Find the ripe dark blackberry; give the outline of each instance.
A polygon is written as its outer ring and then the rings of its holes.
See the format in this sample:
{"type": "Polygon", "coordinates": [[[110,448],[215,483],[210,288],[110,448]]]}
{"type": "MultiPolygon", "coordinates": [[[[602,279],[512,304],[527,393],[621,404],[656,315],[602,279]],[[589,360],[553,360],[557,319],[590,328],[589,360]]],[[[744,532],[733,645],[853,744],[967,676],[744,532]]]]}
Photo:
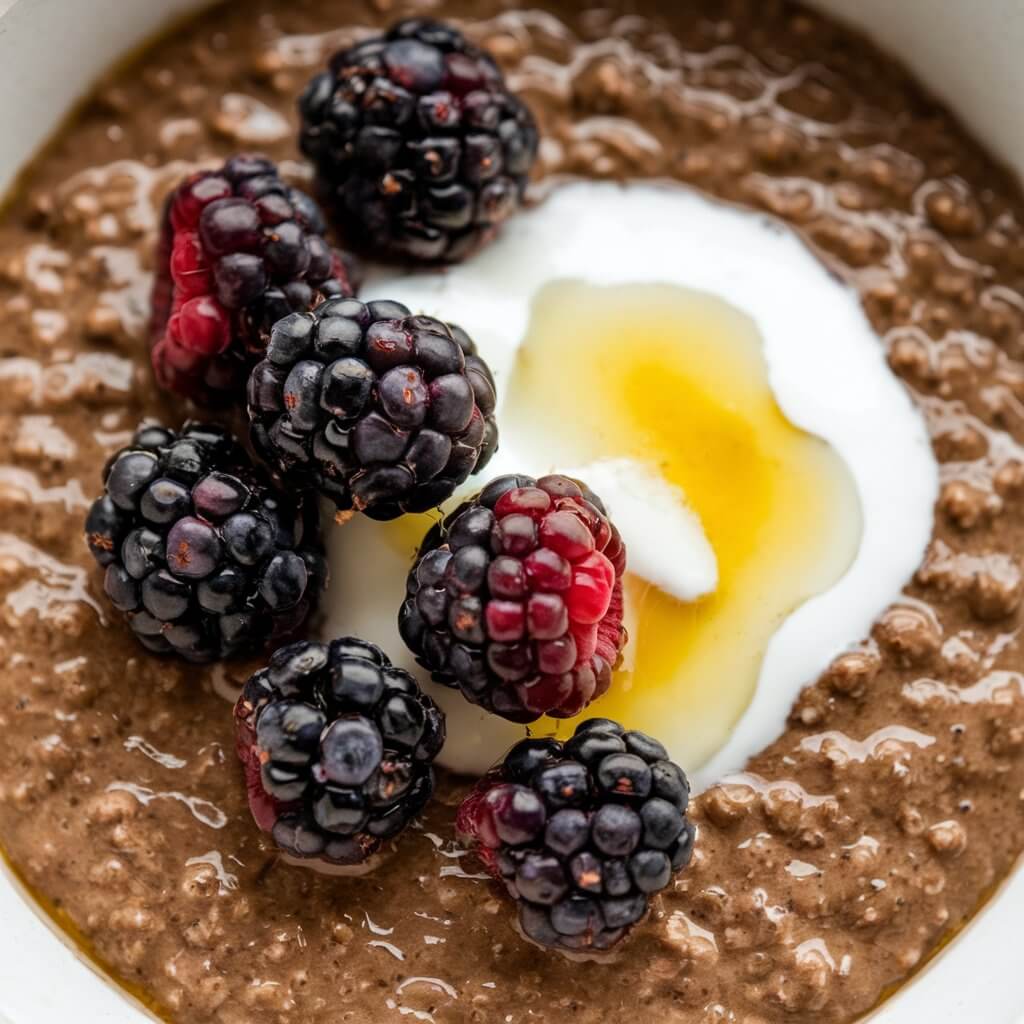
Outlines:
{"type": "Polygon", "coordinates": [[[244,688],[235,709],[237,751],[245,770],[250,807],[260,829],[271,834],[277,846],[289,855],[322,865],[342,868],[365,866],[385,841],[397,835],[423,810],[434,788],[433,761],[445,742],[444,713],[422,692],[411,675],[395,667],[377,646],[349,636],[327,644],[302,642],[277,650],[266,667],[253,675],[244,688]]]}
{"type": "Polygon", "coordinates": [[[471,474],[485,467],[497,447],[494,381],[465,331],[427,316],[413,316],[399,303],[329,300],[311,313],[289,315],[274,326],[264,361],[252,370],[248,395],[252,440],[258,451],[288,479],[315,486],[344,512],[354,509],[381,521],[438,506],[471,474]]]}
{"type": "Polygon", "coordinates": [[[525,935],[535,943],[573,953],[608,950],[645,916],[651,897],[668,886],[672,876],[690,862],[696,831],[686,816],[689,782],[658,741],[606,719],[592,719],[581,724],[566,744],[550,739],[522,740],[467,798],[457,813],[457,829],[473,846],[487,868],[518,903],[519,923],[525,935]]]}
{"type": "Polygon", "coordinates": [[[151,340],[153,366],[160,386],[205,405],[241,402],[248,373],[263,354],[271,325],[290,312],[307,310],[323,298],[353,294],[342,256],[324,240],[325,224],[317,204],[305,194],[282,181],[274,164],[263,157],[242,155],[230,159],[220,170],[193,174],[179,185],[167,201],[152,300],[151,340]]]}
{"type": "Polygon", "coordinates": [[[404,641],[438,682],[458,687],[468,700],[511,720],[526,723],[544,715],[572,718],[607,690],[624,643],[622,584],[627,552],[597,497],[563,475],[536,480],[522,476],[500,477],[428,533],[407,581],[407,595],[398,620],[404,641]]]}
{"type": "Polygon", "coordinates": [[[177,433],[155,426],[140,426],[131,444],[108,461],[104,476],[104,494],[93,503],[85,524],[86,540],[97,562],[105,568],[104,588],[113,605],[124,613],[139,641],[150,651],[202,661],[243,653],[292,635],[307,618],[326,582],[327,566],[320,546],[317,503],[287,496],[271,488],[236,441],[219,427],[192,423],[177,433]]]}
{"type": "Polygon", "coordinates": [[[539,146],[535,120],[523,102],[509,91],[495,61],[449,26],[422,18],[399,22],[384,36],[373,38],[334,55],[327,70],[313,78],[300,100],[301,147],[316,167],[320,187],[337,218],[347,243],[386,257],[433,261],[457,261],[486,241],[520,205],[539,146]]]}

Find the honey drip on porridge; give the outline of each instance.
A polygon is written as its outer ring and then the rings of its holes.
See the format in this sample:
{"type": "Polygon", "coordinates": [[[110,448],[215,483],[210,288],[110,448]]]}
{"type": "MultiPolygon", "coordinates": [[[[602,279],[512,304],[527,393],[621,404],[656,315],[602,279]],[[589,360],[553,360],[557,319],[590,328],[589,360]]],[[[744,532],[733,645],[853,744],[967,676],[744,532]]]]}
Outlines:
{"type": "MultiPolygon", "coordinates": [[[[505,383],[504,432],[549,454],[553,467],[579,465],[596,459],[632,458],[657,467],[669,483],[681,489],[700,518],[719,563],[717,591],[694,603],[684,604],[633,575],[627,578],[627,622],[631,634],[623,664],[609,694],[586,710],[583,717],[608,716],[632,727],[674,736],[674,749],[688,765],[700,765],[720,746],[752,698],[767,644],[784,619],[801,603],[836,584],[854,560],[861,535],[860,507],[853,479],[840,457],[825,442],[791,425],[774,400],[757,326],[745,314],[710,294],[669,285],[593,286],[570,281],[549,285],[535,301],[531,324],[511,379],[505,383]]],[[[574,722],[540,722],[535,731],[571,735],[574,722]]]]}

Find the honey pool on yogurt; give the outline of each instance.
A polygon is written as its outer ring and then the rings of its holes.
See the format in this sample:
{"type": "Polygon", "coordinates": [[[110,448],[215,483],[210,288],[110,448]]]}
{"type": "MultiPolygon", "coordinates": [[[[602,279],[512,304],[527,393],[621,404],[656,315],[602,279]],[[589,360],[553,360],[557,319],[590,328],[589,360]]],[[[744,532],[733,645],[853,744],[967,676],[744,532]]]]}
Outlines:
{"type": "MultiPolygon", "coordinates": [[[[688,765],[701,765],[721,746],[753,696],[766,648],[775,630],[798,605],[835,585],[855,559],[861,535],[861,511],[854,480],[841,458],[825,442],[791,425],[774,399],[757,327],[747,315],[709,293],[667,284],[601,286],[565,280],[547,285],[535,298],[529,328],[504,389],[502,429],[518,450],[542,450],[556,469],[609,458],[635,459],[657,469],[668,483],[681,490],[698,515],[717,558],[719,575],[716,591],[693,602],[682,602],[633,574],[626,579],[629,644],[611,690],[581,717],[606,716],[659,736],[688,765]]],[[[394,526],[396,541],[408,547],[424,534],[424,516],[394,526]]],[[[530,728],[533,734],[569,736],[577,722],[543,719],[530,728]]]]}

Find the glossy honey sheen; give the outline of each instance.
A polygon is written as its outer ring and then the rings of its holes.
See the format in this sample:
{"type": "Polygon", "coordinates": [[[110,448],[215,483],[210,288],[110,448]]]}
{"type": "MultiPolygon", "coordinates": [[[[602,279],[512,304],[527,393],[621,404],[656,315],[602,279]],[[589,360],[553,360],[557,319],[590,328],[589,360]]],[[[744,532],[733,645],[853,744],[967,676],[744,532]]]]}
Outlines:
{"type": "MultiPolygon", "coordinates": [[[[717,591],[693,604],[683,604],[632,575],[627,580],[627,619],[632,637],[612,691],[584,714],[605,716],[659,735],[693,767],[702,764],[719,748],[753,696],[767,643],[784,619],[803,602],[837,583],[854,559],[861,535],[860,507],[853,479],[840,457],[823,441],[791,425],[774,400],[757,325],[746,315],[713,295],[672,285],[594,286],[577,282],[555,282],[539,294],[507,393],[501,428],[525,448],[536,445],[551,455],[552,468],[624,456],[648,462],[684,493],[699,516],[719,562],[717,591]]],[[[538,730],[567,736],[574,723],[539,723],[538,730]]]]}

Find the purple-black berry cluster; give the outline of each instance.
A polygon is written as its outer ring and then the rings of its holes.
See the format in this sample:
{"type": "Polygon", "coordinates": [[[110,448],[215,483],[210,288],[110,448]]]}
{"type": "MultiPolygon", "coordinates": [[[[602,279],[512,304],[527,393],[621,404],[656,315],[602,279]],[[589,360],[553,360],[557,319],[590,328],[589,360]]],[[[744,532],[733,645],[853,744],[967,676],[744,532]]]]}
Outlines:
{"type": "Polygon", "coordinates": [[[673,874],[687,865],[691,856],[696,831],[685,815],[689,799],[689,781],[658,741],[606,719],[593,719],[581,724],[566,744],[548,738],[521,741],[458,809],[457,829],[473,844],[484,863],[518,903],[519,923],[525,935],[540,945],[575,953],[601,952],[617,944],[646,914],[651,897],[668,886],[673,874]]]}
{"type": "Polygon", "coordinates": [[[301,642],[276,651],[267,667],[250,678],[235,708],[238,751],[246,768],[251,809],[260,827],[271,834],[277,846],[293,856],[344,868],[361,865],[420,813],[434,791],[433,761],[446,739],[443,714],[408,673],[394,666],[376,645],[349,636],[328,644],[301,642]]]}
{"type": "Polygon", "coordinates": [[[532,722],[544,715],[559,718],[573,717],[607,691],[624,643],[622,582],[627,551],[598,497],[567,477],[552,474],[539,480],[524,476],[499,477],[430,530],[409,575],[398,623],[407,646],[438,683],[458,687],[466,699],[512,721],[532,722]]]}
{"type": "Polygon", "coordinates": [[[254,447],[287,479],[317,488],[343,511],[356,510],[381,521],[434,508],[446,500],[467,477],[485,466],[497,448],[494,380],[466,332],[430,317],[413,315],[399,303],[331,300],[310,313],[291,315],[275,324],[264,360],[253,370],[248,397],[254,447]]]}
{"type": "Polygon", "coordinates": [[[250,651],[294,634],[306,620],[326,582],[326,564],[320,545],[316,503],[288,497],[272,488],[229,434],[217,427],[189,423],[178,433],[155,426],[141,426],[130,445],[111,458],[104,475],[104,494],[93,503],[85,523],[86,539],[97,562],[105,568],[104,589],[112,604],[124,613],[135,636],[148,650],[201,662],[250,651]]]}
{"type": "Polygon", "coordinates": [[[348,243],[386,257],[433,261],[460,260],[483,243],[519,208],[539,145],[535,121],[524,103],[508,89],[496,62],[449,25],[418,18],[398,23],[384,36],[369,39],[334,56],[328,69],[312,80],[298,103],[302,120],[301,147],[316,167],[319,182],[348,243]]]}

